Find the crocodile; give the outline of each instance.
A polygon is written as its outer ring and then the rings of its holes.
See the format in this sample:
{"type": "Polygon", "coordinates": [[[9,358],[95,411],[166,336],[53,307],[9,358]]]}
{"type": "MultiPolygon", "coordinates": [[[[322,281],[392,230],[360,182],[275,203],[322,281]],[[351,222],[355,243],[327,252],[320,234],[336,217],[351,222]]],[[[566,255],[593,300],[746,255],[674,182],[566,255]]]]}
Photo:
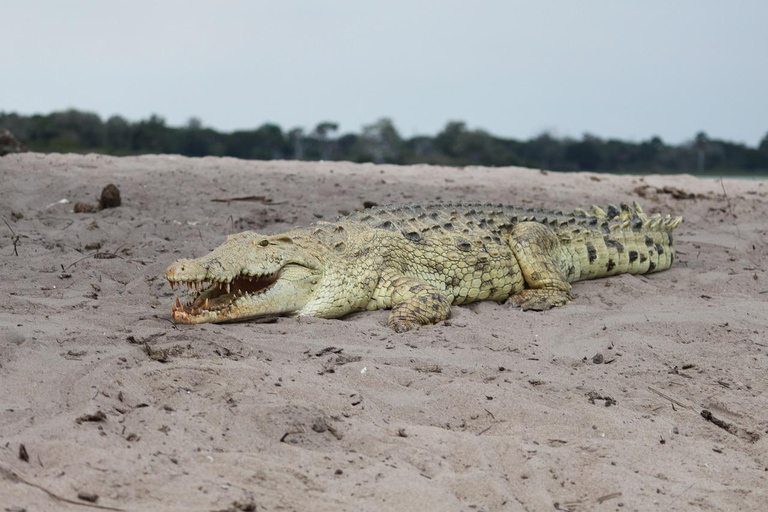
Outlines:
{"type": "Polygon", "coordinates": [[[336,219],[269,236],[250,231],[230,235],[223,244],[201,258],[176,260],[164,273],[172,288],[180,283],[194,292],[183,303],[177,296],[171,312],[175,322],[188,324],[231,322],[270,316],[303,316],[338,318],[356,311],[391,309],[387,325],[398,333],[449,319],[452,306],[484,300],[507,301],[526,310],[541,311],[564,305],[574,298],[571,287],[574,282],[624,273],[643,274],[669,269],[675,258],[672,232],[682,221],[681,217],[646,215],[637,203],[568,212],[531,209],[502,204],[462,202],[429,203],[376,206],[336,219]]]}

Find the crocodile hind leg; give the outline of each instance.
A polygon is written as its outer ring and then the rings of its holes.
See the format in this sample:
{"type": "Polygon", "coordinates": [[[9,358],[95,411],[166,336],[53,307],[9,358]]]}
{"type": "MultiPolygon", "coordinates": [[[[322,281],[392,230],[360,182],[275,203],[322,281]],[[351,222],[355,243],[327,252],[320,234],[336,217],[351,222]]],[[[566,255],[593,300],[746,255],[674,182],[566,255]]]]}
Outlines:
{"type": "Polygon", "coordinates": [[[522,222],[515,226],[509,236],[509,243],[521,269],[527,288],[520,293],[510,297],[509,301],[513,304],[526,310],[532,310],[541,311],[564,305],[573,297],[570,292],[572,286],[567,281],[560,268],[556,259],[560,253],[560,243],[557,236],[552,229],[542,224],[534,222],[522,222]]]}
{"type": "Polygon", "coordinates": [[[452,301],[433,286],[418,279],[401,276],[385,276],[380,280],[368,309],[376,309],[380,306],[392,308],[388,321],[388,327],[399,333],[415,329],[425,325],[434,324],[450,317],[452,301]]]}

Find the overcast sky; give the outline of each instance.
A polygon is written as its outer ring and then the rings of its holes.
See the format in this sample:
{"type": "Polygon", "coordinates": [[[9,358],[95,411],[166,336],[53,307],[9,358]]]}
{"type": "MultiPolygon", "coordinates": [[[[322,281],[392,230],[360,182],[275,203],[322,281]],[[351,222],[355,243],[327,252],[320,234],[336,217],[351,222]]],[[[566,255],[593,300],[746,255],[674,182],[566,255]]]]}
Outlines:
{"type": "Polygon", "coordinates": [[[302,126],[310,129],[323,120],[339,121],[342,131],[355,131],[383,116],[391,117],[403,135],[437,133],[448,120],[460,120],[498,135],[527,138],[548,130],[560,135],[581,136],[585,131],[599,136],[641,140],[657,134],[669,142],[683,142],[702,129],[714,137],[756,144],[768,131],[768,1],[652,0],[641,1],[450,1],[391,0],[261,1],[73,1],[0,0],[0,111],[41,114],[70,107],[137,120],[156,112],[176,126],[197,115],[205,125],[224,130],[255,127],[269,121],[287,128],[302,126]]]}

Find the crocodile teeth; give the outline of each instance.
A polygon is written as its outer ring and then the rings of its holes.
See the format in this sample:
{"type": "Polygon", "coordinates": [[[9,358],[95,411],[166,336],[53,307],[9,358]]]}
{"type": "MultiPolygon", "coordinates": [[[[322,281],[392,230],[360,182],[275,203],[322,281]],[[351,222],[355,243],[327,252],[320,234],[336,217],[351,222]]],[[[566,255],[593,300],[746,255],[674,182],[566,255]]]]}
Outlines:
{"type": "Polygon", "coordinates": [[[228,281],[226,284],[226,290],[229,295],[230,292],[230,284],[228,281]]]}

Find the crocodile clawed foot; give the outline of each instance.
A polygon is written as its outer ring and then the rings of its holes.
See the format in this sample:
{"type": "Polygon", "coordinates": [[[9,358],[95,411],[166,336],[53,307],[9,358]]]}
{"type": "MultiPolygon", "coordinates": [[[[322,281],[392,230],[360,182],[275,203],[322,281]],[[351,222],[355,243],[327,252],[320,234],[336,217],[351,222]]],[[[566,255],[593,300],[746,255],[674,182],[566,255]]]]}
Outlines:
{"type": "Polygon", "coordinates": [[[555,307],[559,307],[568,303],[574,297],[567,292],[561,290],[541,289],[527,289],[509,298],[509,303],[524,310],[544,311],[555,307]]]}
{"type": "Polygon", "coordinates": [[[398,333],[402,333],[417,329],[421,327],[421,324],[418,322],[410,320],[396,319],[389,319],[388,325],[391,329],[398,333]]]}

